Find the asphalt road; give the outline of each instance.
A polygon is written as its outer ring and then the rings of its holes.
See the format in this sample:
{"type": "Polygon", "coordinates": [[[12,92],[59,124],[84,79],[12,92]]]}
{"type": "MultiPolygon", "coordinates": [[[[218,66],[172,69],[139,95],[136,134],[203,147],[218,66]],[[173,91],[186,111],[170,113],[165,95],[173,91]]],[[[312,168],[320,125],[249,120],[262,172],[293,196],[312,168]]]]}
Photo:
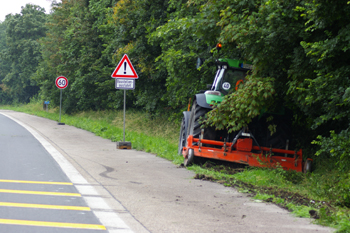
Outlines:
{"type": "Polygon", "coordinates": [[[89,132],[66,125],[57,125],[57,122],[18,112],[0,110],[0,156],[2,161],[0,165],[0,232],[9,232],[11,228],[15,232],[28,232],[28,228],[35,232],[50,232],[46,230],[51,228],[55,232],[105,232],[104,227],[110,232],[218,232],[331,232],[335,230],[311,224],[310,219],[296,218],[286,211],[272,204],[255,202],[246,195],[228,187],[212,182],[193,179],[194,173],[184,168],[179,168],[170,162],[151,154],[132,150],[118,150],[115,143],[96,136],[89,132]],[[44,209],[45,205],[58,206],[80,206],[90,210],[44,209]],[[27,226],[32,223],[63,223],[53,226],[27,226]],[[46,194],[59,192],[77,196],[55,196],[46,194]],[[19,190],[32,191],[37,193],[22,193],[10,192],[5,190],[19,190]],[[44,181],[49,183],[19,183],[19,181],[44,181]],[[20,206],[5,206],[1,203],[22,203],[20,206]],[[63,228],[64,223],[76,223],[69,227],[63,228]],[[101,229],[76,228],[93,226],[101,229]],[[23,203],[27,203],[35,205],[23,207],[23,203]]]}
{"type": "Polygon", "coordinates": [[[104,227],[90,209],[79,192],[67,176],[62,170],[59,165],[34,136],[21,126],[12,120],[0,114],[0,156],[1,160],[0,167],[0,232],[84,232],[88,229],[91,232],[107,232],[104,227]]]}

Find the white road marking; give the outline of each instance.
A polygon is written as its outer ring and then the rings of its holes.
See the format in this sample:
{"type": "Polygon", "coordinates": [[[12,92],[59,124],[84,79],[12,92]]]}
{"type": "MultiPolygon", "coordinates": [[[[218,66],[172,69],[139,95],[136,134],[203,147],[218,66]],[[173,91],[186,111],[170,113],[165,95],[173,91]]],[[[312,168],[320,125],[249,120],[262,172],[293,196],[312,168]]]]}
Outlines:
{"type": "Polygon", "coordinates": [[[87,203],[90,208],[93,209],[97,209],[101,210],[110,211],[110,207],[109,206],[102,198],[98,197],[84,197],[84,199],[87,203]]]}
{"type": "Polygon", "coordinates": [[[94,213],[100,220],[102,224],[111,228],[114,228],[108,231],[111,233],[118,233],[123,232],[128,233],[132,233],[132,230],[118,217],[116,213],[112,212],[96,211],[94,211],[94,213]]]}
{"type": "Polygon", "coordinates": [[[78,190],[81,195],[93,195],[98,196],[99,194],[93,186],[79,185],[75,185],[75,186],[78,190]]]}

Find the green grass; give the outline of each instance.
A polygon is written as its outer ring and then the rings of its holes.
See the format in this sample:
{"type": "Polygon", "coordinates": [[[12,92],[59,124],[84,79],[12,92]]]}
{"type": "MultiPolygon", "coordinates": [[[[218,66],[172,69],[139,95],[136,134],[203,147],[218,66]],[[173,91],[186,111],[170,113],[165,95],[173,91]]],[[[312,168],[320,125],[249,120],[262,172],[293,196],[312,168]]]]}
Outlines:
{"type": "Polygon", "coordinates": [[[263,200],[268,202],[272,202],[285,207],[292,211],[293,214],[297,217],[301,217],[306,218],[310,217],[309,211],[315,209],[311,207],[303,205],[295,205],[294,203],[288,202],[281,198],[273,196],[275,195],[264,194],[258,193],[254,198],[254,199],[259,200],[263,200]]]}
{"type": "MultiPolygon", "coordinates": [[[[172,161],[176,164],[181,164],[182,160],[182,157],[177,155],[177,144],[178,136],[177,123],[167,123],[166,119],[158,118],[153,119],[140,112],[130,110],[126,112],[126,124],[125,141],[131,141],[133,149],[140,150],[156,154],[160,157],[165,158],[172,161]]],[[[61,114],[61,122],[89,131],[100,137],[114,141],[123,141],[123,111],[88,111],[71,115],[61,114]]],[[[52,109],[47,112],[42,110],[42,106],[40,104],[30,103],[31,104],[16,106],[1,106],[0,108],[23,112],[35,115],[57,121],[59,121],[59,114],[58,109],[52,109]]]]}
{"type": "MultiPolygon", "coordinates": [[[[243,192],[249,192],[255,195],[256,201],[266,201],[275,203],[289,210],[295,215],[301,217],[310,217],[309,210],[316,210],[318,218],[316,223],[337,228],[339,232],[350,232],[350,212],[346,201],[350,199],[350,174],[339,174],[339,172],[320,168],[311,174],[305,174],[293,172],[287,172],[281,169],[276,170],[252,168],[240,169],[240,172],[232,172],[235,170],[225,167],[210,167],[194,165],[188,168],[193,171],[201,177],[212,180],[227,186],[232,186],[243,192]]],[[[131,141],[133,149],[145,151],[169,160],[178,165],[183,162],[182,156],[177,155],[177,147],[180,122],[170,122],[165,118],[152,118],[143,112],[128,110],[126,114],[126,141],[131,141]]],[[[98,136],[115,141],[123,141],[123,111],[88,111],[70,115],[62,115],[61,122],[92,132],[98,136]]],[[[0,106],[0,108],[24,112],[58,121],[58,109],[51,109],[47,112],[42,110],[41,104],[31,103],[26,105],[16,106],[0,106]]]]}

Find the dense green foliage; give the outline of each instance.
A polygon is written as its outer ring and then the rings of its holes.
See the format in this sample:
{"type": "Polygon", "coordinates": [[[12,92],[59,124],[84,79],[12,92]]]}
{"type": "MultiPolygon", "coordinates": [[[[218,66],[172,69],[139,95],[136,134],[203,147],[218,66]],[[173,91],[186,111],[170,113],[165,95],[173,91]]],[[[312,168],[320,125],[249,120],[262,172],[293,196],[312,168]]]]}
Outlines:
{"type": "MultiPolygon", "coordinates": [[[[53,106],[59,105],[59,91],[54,84],[55,77],[65,75],[69,80],[69,86],[64,90],[63,107],[66,113],[70,113],[88,110],[100,110],[121,108],[123,91],[114,89],[114,80],[109,77],[124,53],[128,54],[139,76],[135,91],[127,91],[128,106],[144,110],[154,116],[165,113],[174,118],[187,108],[188,99],[212,82],[216,68],[213,61],[218,57],[237,58],[252,61],[254,68],[244,85],[234,94],[227,96],[224,102],[209,114],[208,124],[213,124],[221,129],[236,130],[247,124],[265,108],[273,112],[285,106],[293,110],[294,132],[299,144],[309,156],[318,155],[314,160],[321,167],[326,160],[328,170],[337,169],[344,174],[344,180],[349,181],[347,175],[350,169],[350,119],[350,42],[350,2],[346,0],[333,1],[317,0],[170,0],[64,0],[55,5],[51,14],[45,15],[40,7],[28,5],[23,8],[21,14],[9,15],[0,25],[0,103],[28,102],[30,98],[37,95],[43,100],[50,100],[53,106]],[[195,68],[196,60],[199,56],[205,61],[199,70],[195,68]],[[220,53],[215,48],[216,42],[222,42],[224,46],[220,53]]],[[[345,182],[341,187],[346,191],[350,191],[345,182]]],[[[344,196],[344,203],[350,199],[344,196]]]]}
{"type": "Polygon", "coordinates": [[[29,102],[30,97],[34,96],[38,92],[39,88],[34,81],[33,78],[39,63],[42,59],[40,45],[37,39],[44,37],[46,33],[45,23],[46,21],[46,16],[44,12],[44,9],[34,5],[27,5],[22,8],[21,14],[11,15],[7,15],[5,22],[1,24],[1,54],[0,67],[5,70],[1,70],[0,78],[2,85],[2,89],[5,93],[0,94],[0,96],[9,97],[11,101],[20,102],[29,102]]]}
{"type": "Polygon", "coordinates": [[[3,82],[4,77],[5,79],[6,74],[10,72],[10,63],[4,59],[4,55],[3,53],[6,47],[6,27],[5,23],[1,23],[0,26],[0,46],[1,50],[0,55],[0,103],[5,103],[9,101],[10,100],[8,96],[9,95],[5,93],[6,87],[4,87],[3,82]]]}

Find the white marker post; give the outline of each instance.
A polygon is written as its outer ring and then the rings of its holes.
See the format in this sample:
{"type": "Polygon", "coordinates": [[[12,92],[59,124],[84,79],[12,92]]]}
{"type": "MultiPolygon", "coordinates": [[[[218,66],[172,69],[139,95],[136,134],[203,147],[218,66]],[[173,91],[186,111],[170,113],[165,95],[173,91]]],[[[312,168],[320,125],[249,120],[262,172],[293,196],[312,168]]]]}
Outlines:
{"type": "Polygon", "coordinates": [[[135,89],[135,79],[138,79],[138,76],[130,60],[127,55],[128,54],[124,54],[123,58],[120,61],[111,76],[113,78],[115,78],[115,88],[118,89],[124,89],[124,112],[123,133],[123,142],[117,142],[117,149],[131,149],[131,142],[125,142],[125,126],[126,98],[126,90],[131,90],[135,89]]]}
{"type": "Polygon", "coordinates": [[[56,86],[60,89],[60,103],[59,116],[59,120],[58,125],[65,125],[65,123],[61,123],[61,114],[62,98],[62,90],[66,88],[68,85],[68,80],[67,78],[63,76],[58,76],[60,77],[57,77],[55,82],[56,86]]]}

